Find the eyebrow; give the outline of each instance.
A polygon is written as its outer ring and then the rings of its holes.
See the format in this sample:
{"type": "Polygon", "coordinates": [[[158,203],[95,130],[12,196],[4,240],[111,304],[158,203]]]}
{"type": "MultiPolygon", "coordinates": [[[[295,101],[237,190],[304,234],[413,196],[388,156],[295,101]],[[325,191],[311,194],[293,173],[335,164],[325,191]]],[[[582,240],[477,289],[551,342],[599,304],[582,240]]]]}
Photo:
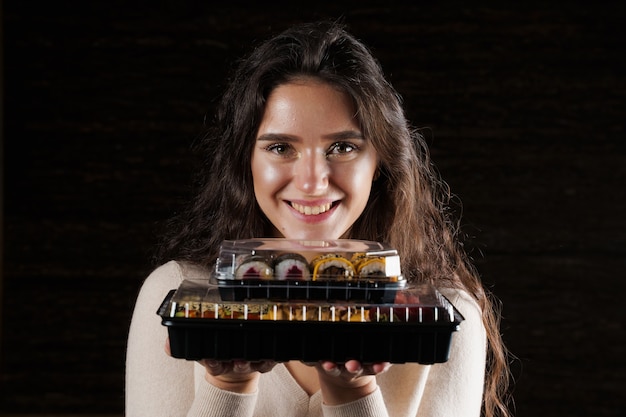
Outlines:
{"type": "MultiPolygon", "coordinates": [[[[334,140],[344,140],[355,139],[364,140],[365,138],[363,134],[359,131],[353,130],[347,130],[345,131],[335,132],[324,136],[325,139],[334,140]]],[[[257,137],[256,141],[271,141],[292,142],[297,141],[298,137],[287,134],[277,133],[266,133],[257,137]]]]}
{"type": "Polygon", "coordinates": [[[278,133],[266,133],[257,137],[256,141],[269,141],[273,142],[277,141],[284,142],[292,142],[297,141],[297,137],[290,135],[278,133]]]}
{"type": "Polygon", "coordinates": [[[342,131],[330,134],[325,136],[326,137],[335,140],[361,139],[365,139],[364,135],[360,131],[352,130],[348,130],[346,131],[342,131]]]}

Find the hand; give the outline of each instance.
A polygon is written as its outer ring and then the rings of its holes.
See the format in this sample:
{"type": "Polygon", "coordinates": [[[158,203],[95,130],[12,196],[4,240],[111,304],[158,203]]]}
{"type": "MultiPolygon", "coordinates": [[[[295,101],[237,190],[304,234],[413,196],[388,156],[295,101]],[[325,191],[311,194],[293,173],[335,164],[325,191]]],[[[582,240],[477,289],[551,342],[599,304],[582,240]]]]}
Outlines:
{"type": "Polygon", "coordinates": [[[268,372],[274,367],[276,363],[272,361],[264,361],[252,362],[240,360],[224,361],[219,361],[211,359],[203,359],[198,362],[204,366],[206,370],[205,379],[211,384],[221,389],[233,392],[242,393],[252,393],[256,391],[260,373],[268,372]]]}
{"type": "MultiPolygon", "coordinates": [[[[274,367],[276,363],[272,361],[264,361],[252,362],[239,360],[225,361],[219,361],[211,359],[202,359],[197,361],[206,368],[205,378],[209,383],[221,389],[239,393],[251,393],[256,391],[258,380],[260,373],[268,372],[274,367]]],[[[168,355],[171,355],[169,337],[165,344],[165,350],[168,355]]]]}
{"type": "Polygon", "coordinates": [[[318,374],[323,397],[326,404],[333,405],[346,403],[354,401],[372,393],[377,389],[377,385],[375,376],[386,371],[392,365],[386,362],[362,365],[359,361],[351,360],[343,364],[339,364],[327,361],[321,361],[315,364],[318,374]]]}

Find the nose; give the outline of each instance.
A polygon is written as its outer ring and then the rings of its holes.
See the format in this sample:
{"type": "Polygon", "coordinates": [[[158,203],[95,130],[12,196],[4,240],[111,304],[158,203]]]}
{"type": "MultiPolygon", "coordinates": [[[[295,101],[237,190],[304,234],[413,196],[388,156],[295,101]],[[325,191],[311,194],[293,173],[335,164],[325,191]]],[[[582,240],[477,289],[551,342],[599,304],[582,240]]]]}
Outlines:
{"type": "Polygon", "coordinates": [[[309,195],[317,195],[322,193],[328,188],[330,171],[325,152],[317,150],[310,149],[301,153],[299,159],[295,162],[294,171],[294,181],[297,189],[309,195]]]}

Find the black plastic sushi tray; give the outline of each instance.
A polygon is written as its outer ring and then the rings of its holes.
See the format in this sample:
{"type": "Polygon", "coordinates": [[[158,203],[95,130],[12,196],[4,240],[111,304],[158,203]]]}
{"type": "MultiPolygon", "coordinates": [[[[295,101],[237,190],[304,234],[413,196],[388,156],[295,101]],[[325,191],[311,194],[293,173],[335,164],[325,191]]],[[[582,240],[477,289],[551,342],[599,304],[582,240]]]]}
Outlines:
{"type": "Polygon", "coordinates": [[[393,302],[397,290],[404,288],[405,282],[389,282],[356,280],[339,282],[330,280],[320,281],[287,280],[281,281],[257,279],[247,279],[245,280],[218,280],[220,294],[223,300],[234,301],[243,301],[253,299],[284,300],[345,300],[373,303],[384,303],[393,302]]]}
{"type": "Polygon", "coordinates": [[[448,361],[452,335],[458,329],[463,317],[450,302],[431,286],[423,285],[396,291],[394,302],[369,303],[320,301],[285,301],[255,300],[239,303],[222,299],[218,286],[204,281],[187,280],[176,290],[171,290],[157,311],[168,330],[172,357],[190,360],[209,358],[220,360],[273,360],[277,361],[300,360],[308,362],[326,360],[342,363],[355,358],[363,363],[386,362],[397,363],[414,362],[428,364],[448,361]]]}

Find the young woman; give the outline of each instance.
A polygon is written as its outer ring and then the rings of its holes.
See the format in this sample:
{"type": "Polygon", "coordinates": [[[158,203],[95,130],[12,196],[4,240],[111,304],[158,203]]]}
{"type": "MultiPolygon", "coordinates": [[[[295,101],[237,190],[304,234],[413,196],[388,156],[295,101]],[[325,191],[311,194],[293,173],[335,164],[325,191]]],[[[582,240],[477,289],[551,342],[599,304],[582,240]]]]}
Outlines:
{"type": "Polygon", "coordinates": [[[407,124],[399,97],[366,47],[335,23],[321,22],[296,26],[263,43],[241,62],[222,100],[214,126],[203,139],[201,150],[204,162],[199,191],[188,210],[172,221],[170,231],[160,251],[159,265],[143,284],[135,307],[128,340],[126,406],[127,416],[278,416],[480,416],[509,416],[504,398],[509,380],[506,351],[501,341],[496,310],[458,242],[456,225],[448,215],[449,190],[436,174],[423,138],[407,124]],[[322,361],[314,365],[293,361],[286,363],[217,362],[210,358],[195,363],[168,356],[167,332],[154,312],[167,293],[187,277],[208,276],[223,240],[255,237],[279,237],[310,240],[349,238],[386,242],[400,252],[403,271],[410,282],[432,282],[460,311],[465,319],[453,336],[449,361],[439,364],[361,364],[356,361],[338,364],[322,361]]]}

